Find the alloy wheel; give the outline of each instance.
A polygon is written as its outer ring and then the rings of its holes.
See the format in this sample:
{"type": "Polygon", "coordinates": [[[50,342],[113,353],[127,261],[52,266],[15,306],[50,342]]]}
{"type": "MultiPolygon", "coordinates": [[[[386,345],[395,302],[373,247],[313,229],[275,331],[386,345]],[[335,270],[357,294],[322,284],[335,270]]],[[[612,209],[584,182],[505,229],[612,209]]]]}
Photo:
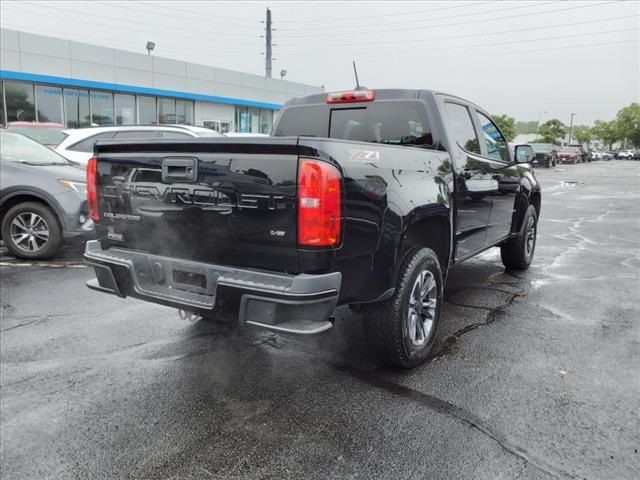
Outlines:
{"type": "Polygon", "coordinates": [[[49,226],[43,217],[34,212],[22,212],[13,219],[10,226],[10,233],[11,239],[17,248],[26,252],[32,253],[40,251],[45,247],[49,240],[49,226]]]}
{"type": "Polygon", "coordinates": [[[414,346],[421,346],[428,342],[434,329],[434,323],[436,318],[438,290],[436,280],[433,274],[427,270],[423,270],[416,279],[410,294],[409,303],[406,318],[406,326],[409,339],[414,346]]]}

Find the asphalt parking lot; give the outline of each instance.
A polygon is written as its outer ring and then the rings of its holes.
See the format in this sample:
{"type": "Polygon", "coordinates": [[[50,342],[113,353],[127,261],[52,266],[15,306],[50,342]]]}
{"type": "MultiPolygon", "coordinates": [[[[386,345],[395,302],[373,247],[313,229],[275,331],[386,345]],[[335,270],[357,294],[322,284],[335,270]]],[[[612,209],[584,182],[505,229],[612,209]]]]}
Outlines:
{"type": "Polygon", "coordinates": [[[640,464],[640,162],[602,161],[538,171],[544,195],[536,256],[532,268],[525,273],[506,274],[494,249],[451,270],[438,346],[432,361],[410,372],[379,366],[367,351],[360,316],[340,308],[335,328],[321,336],[300,338],[222,324],[182,321],[172,309],[95,293],[83,286],[93,273],[81,263],[78,250],[68,249],[54,262],[26,263],[4,256],[0,265],[2,296],[1,341],[1,477],[8,479],[205,479],[209,478],[570,479],[638,479],[640,464]]]}

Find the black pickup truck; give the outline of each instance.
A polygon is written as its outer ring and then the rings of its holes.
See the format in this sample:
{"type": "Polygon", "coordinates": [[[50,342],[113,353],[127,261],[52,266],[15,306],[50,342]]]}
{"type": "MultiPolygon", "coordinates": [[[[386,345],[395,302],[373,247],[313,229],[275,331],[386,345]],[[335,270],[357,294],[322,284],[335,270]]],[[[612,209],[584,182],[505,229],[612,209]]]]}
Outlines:
{"type": "Polygon", "coordinates": [[[311,334],[331,329],[335,307],[346,304],[362,314],[367,335],[378,354],[389,363],[408,368],[424,362],[432,348],[443,302],[445,279],[450,267],[493,246],[499,246],[505,267],[525,270],[533,258],[541,200],[540,189],[529,164],[534,156],[531,146],[516,146],[514,159],[498,127],[483,109],[461,98],[427,90],[365,90],[310,95],[286,102],[270,138],[241,138],[108,142],[99,143],[87,170],[88,201],[99,239],[87,243],[85,258],[95,268],[96,278],[87,283],[92,289],[171,306],[207,318],[230,317],[237,321],[278,331],[311,334]]]}

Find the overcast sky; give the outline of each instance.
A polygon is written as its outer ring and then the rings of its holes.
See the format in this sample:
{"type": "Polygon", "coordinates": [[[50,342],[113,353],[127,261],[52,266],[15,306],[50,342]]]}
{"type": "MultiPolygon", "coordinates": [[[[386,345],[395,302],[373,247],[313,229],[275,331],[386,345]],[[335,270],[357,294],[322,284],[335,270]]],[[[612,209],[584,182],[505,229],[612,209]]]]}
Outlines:
{"type": "Polygon", "coordinates": [[[147,40],[156,42],[155,55],[264,75],[264,19],[267,6],[271,7],[274,29],[274,78],[285,68],[288,80],[325,86],[328,91],[354,87],[351,59],[357,62],[361,83],[371,88],[433,88],[468,98],[494,113],[506,113],[522,120],[558,118],[568,124],[571,112],[576,112],[576,123],[591,123],[597,119],[611,119],[620,108],[640,98],[640,1],[537,1],[305,2],[77,1],[60,2],[1,0],[0,17],[3,27],[144,53],[147,40]]]}

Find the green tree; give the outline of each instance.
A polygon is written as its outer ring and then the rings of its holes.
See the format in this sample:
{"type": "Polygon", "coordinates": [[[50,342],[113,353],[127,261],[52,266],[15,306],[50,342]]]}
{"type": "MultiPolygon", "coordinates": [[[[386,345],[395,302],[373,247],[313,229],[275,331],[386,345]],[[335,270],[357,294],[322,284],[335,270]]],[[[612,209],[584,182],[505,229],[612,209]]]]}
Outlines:
{"type": "Polygon", "coordinates": [[[494,121],[497,125],[499,129],[505,137],[508,142],[512,141],[517,135],[516,123],[515,118],[511,117],[504,115],[493,115],[492,117],[494,121]]]}
{"type": "Polygon", "coordinates": [[[574,129],[573,135],[577,142],[581,144],[589,144],[592,139],[592,135],[591,130],[588,126],[584,125],[578,125],[574,129]]]}
{"type": "Polygon", "coordinates": [[[516,127],[518,134],[533,134],[537,133],[538,125],[538,121],[529,121],[525,122],[521,121],[516,122],[516,127]]]}
{"type": "Polygon", "coordinates": [[[635,147],[640,147],[640,104],[634,102],[618,111],[616,119],[620,139],[627,139],[635,147]]]}
{"type": "Polygon", "coordinates": [[[611,149],[613,144],[614,143],[621,139],[620,131],[618,127],[618,122],[614,120],[608,122],[596,120],[591,130],[593,137],[599,139],[611,149]]]}
{"type": "Polygon", "coordinates": [[[552,119],[540,125],[538,133],[540,137],[544,140],[544,143],[556,143],[560,139],[564,138],[566,134],[566,127],[560,120],[556,119],[552,119]]]}

